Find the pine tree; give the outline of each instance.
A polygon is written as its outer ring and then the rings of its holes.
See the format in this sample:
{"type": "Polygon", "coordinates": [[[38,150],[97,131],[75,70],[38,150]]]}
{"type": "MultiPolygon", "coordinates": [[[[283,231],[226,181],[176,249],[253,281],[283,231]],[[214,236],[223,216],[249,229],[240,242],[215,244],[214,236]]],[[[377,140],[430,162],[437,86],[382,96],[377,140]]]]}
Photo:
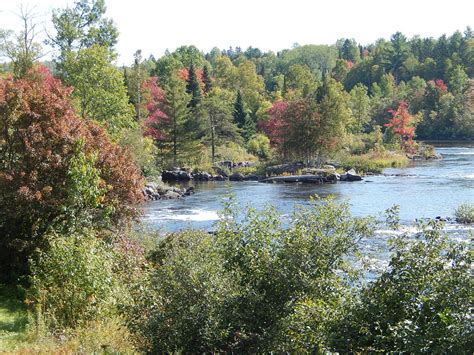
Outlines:
{"type": "Polygon", "coordinates": [[[159,145],[165,155],[170,157],[173,165],[175,166],[181,162],[186,161],[196,152],[197,139],[194,131],[191,126],[193,124],[188,106],[191,97],[186,92],[184,82],[174,74],[169,81],[165,88],[165,93],[166,99],[163,107],[163,111],[169,119],[163,120],[162,127],[158,127],[164,134],[164,138],[159,145]]]}
{"type": "Polygon", "coordinates": [[[236,100],[234,106],[234,112],[233,114],[234,120],[238,127],[242,129],[244,126],[246,121],[246,117],[247,115],[244,108],[243,100],[241,92],[240,93],[240,89],[237,93],[237,95],[236,100]]]}
{"type": "Polygon", "coordinates": [[[194,64],[191,62],[188,72],[188,78],[186,88],[186,92],[191,95],[191,99],[189,105],[192,109],[194,109],[198,106],[201,101],[201,91],[199,83],[197,79],[196,73],[195,71],[194,64]]]}
{"type": "Polygon", "coordinates": [[[204,93],[207,94],[212,88],[212,83],[210,75],[208,66],[206,64],[203,68],[203,73],[204,89],[204,93]]]}
{"type": "Polygon", "coordinates": [[[245,140],[248,141],[249,141],[251,137],[255,135],[256,131],[256,124],[252,117],[248,115],[246,115],[245,122],[243,129],[243,133],[242,134],[245,140]]]}

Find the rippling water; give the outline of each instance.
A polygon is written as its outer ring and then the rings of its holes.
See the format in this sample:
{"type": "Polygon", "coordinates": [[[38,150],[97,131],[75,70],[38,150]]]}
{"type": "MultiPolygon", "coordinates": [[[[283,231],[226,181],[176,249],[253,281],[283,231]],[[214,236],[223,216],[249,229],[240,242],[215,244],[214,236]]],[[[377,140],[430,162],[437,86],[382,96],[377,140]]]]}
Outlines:
{"type": "Polygon", "coordinates": [[[295,205],[308,203],[310,196],[317,194],[321,196],[333,195],[339,200],[345,200],[349,202],[353,214],[359,216],[376,215],[395,204],[400,205],[400,215],[403,224],[408,225],[417,218],[452,217],[456,207],[465,202],[474,202],[474,143],[466,143],[462,146],[437,147],[437,151],[442,154],[443,160],[424,162],[413,162],[409,167],[384,170],[385,175],[367,177],[361,182],[340,182],[336,184],[317,185],[307,184],[266,184],[255,182],[219,182],[195,183],[196,193],[183,199],[151,202],[146,206],[144,223],[152,228],[173,231],[189,227],[211,230],[217,218],[225,197],[232,192],[239,205],[260,208],[273,204],[282,214],[287,215],[292,212],[295,205]]]}
{"type": "MultiPolygon", "coordinates": [[[[465,143],[461,146],[441,146],[436,149],[443,156],[443,160],[424,162],[414,162],[408,167],[397,169],[385,169],[384,175],[367,177],[361,182],[339,182],[335,184],[318,185],[306,184],[267,184],[255,182],[212,182],[195,184],[196,194],[180,200],[155,201],[147,204],[144,219],[145,225],[153,229],[159,229],[163,231],[174,231],[186,228],[195,228],[211,230],[219,217],[219,212],[223,207],[223,202],[231,192],[240,206],[249,206],[260,208],[270,205],[275,206],[285,219],[289,217],[296,205],[308,204],[310,197],[315,194],[322,196],[334,195],[337,200],[348,201],[353,214],[357,216],[378,215],[394,204],[400,205],[400,215],[403,226],[400,231],[378,230],[375,237],[361,241],[361,249],[368,267],[366,278],[371,279],[387,266],[389,254],[387,246],[387,240],[397,234],[405,233],[414,234],[413,220],[421,218],[453,217],[454,211],[462,202],[474,202],[474,143],[465,143]]],[[[451,239],[469,241],[469,231],[474,231],[474,225],[460,225],[452,221],[447,224],[445,229],[451,239]]]]}

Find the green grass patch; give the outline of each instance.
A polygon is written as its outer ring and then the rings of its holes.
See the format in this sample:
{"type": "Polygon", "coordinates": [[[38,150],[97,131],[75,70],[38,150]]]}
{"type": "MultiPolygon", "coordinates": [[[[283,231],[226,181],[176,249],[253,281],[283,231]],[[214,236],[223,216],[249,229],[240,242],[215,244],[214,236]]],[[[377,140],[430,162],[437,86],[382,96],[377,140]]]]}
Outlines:
{"type": "Polygon", "coordinates": [[[15,287],[0,284],[0,350],[10,351],[20,349],[28,340],[28,334],[27,330],[28,320],[28,315],[26,307],[23,301],[23,293],[15,287]]]}
{"type": "Polygon", "coordinates": [[[369,153],[361,155],[350,155],[342,157],[340,160],[341,167],[345,170],[353,169],[362,174],[371,173],[382,173],[384,168],[397,167],[401,167],[405,166],[409,163],[409,159],[404,154],[396,153],[387,153],[382,154],[378,153],[369,153]]]}

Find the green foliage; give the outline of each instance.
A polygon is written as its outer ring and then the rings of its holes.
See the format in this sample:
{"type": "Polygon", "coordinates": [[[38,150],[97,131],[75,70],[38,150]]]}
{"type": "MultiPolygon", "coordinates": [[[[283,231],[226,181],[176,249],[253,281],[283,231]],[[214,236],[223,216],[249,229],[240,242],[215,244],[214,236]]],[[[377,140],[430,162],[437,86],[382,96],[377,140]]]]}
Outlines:
{"type": "Polygon", "coordinates": [[[138,127],[134,129],[126,129],[121,131],[118,143],[120,146],[125,147],[129,150],[135,161],[145,177],[150,177],[156,175],[158,169],[156,159],[157,154],[158,156],[157,148],[150,137],[144,137],[142,129],[138,127]]]}
{"type": "Polygon", "coordinates": [[[332,343],[337,352],[402,352],[417,353],[421,352],[438,353],[466,353],[472,348],[474,341],[470,316],[470,306],[472,302],[471,257],[469,247],[464,243],[450,241],[442,230],[443,226],[440,222],[432,221],[417,225],[420,231],[414,240],[410,240],[405,234],[391,241],[392,254],[389,267],[378,279],[364,287],[358,300],[348,306],[345,317],[334,325],[335,332],[332,343]]]}
{"type": "Polygon", "coordinates": [[[43,329],[47,332],[83,326],[90,321],[95,321],[109,317],[117,312],[116,305],[121,296],[120,286],[114,275],[114,251],[102,241],[91,231],[83,230],[81,234],[75,234],[64,236],[53,234],[49,237],[49,247],[47,251],[39,250],[30,260],[31,275],[29,280],[31,285],[27,297],[34,313],[36,328],[43,329]]]}
{"type": "Polygon", "coordinates": [[[402,167],[408,164],[408,158],[404,155],[394,153],[378,151],[374,151],[361,155],[350,155],[341,157],[340,162],[341,167],[346,170],[353,169],[360,173],[382,173],[384,168],[393,167],[402,167]]]}
{"type": "Polygon", "coordinates": [[[455,214],[456,220],[457,222],[467,224],[474,223],[474,205],[470,203],[463,203],[456,209],[455,214]]]}
{"type": "Polygon", "coordinates": [[[154,267],[152,274],[151,289],[147,292],[149,305],[156,305],[146,311],[150,316],[142,328],[151,343],[150,352],[184,351],[227,351],[246,352],[306,350],[325,350],[326,333],[325,329],[330,320],[338,318],[342,303],[347,296],[348,286],[354,275],[346,257],[355,253],[360,238],[371,236],[373,228],[371,219],[360,219],[351,217],[348,211],[348,205],[337,205],[332,200],[314,201],[309,207],[297,209],[288,227],[281,227],[281,216],[271,209],[261,212],[249,209],[243,219],[237,218],[238,213],[232,204],[228,205],[223,219],[215,235],[191,231],[167,236],[158,246],[151,257],[154,267]],[[298,329],[312,329],[302,336],[298,329]]]}
{"type": "Polygon", "coordinates": [[[202,107],[204,111],[206,132],[206,138],[209,142],[211,147],[211,158],[214,163],[216,156],[216,146],[222,144],[224,140],[231,141],[240,141],[240,136],[238,133],[237,127],[232,121],[232,116],[231,107],[225,103],[227,103],[226,91],[214,87],[203,100],[202,107]]]}
{"type": "Polygon", "coordinates": [[[105,13],[106,9],[104,0],[98,0],[94,1],[86,0],[75,0],[73,8],[58,9],[53,12],[52,21],[56,34],[47,41],[52,47],[59,50],[60,54],[58,59],[59,63],[59,69],[62,70],[62,63],[71,52],[90,47],[94,45],[102,46],[111,51],[117,41],[118,35],[118,31],[112,20],[102,17],[105,13]]]}
{"type": "Polygon", "coordinates": [[[270,141],[268,137],[266,135],[262,134],[256,134],[248,141],[247,146],[248,151],[252,154],[259,157],[260,159],[267,160],[270,158],[270,141]]]}
{"type": "Polygon", "coordinates": [[[195,68],[193,62],[191,62],[191,63],[188,70],[188,78],[186,88],[186,92],[191,96],[191,100],[189,104],[192,109],[194,109],[200,104],[202,95],[201,90],[199,83],[197,79],[195,68]]]}
{"type": "Polygon", "coordinates": [[[110,53],[107,48],[94,45],[92,47],[69,53],[65,58],[63,65],[63,69],[65,74],[65,83],[74,87],[73,96],[77,101],[77,107],[78,111],[83,118],[89,118],[105,126],[111,135],[117,135],[121,129],[134,127],[136,124],[134,120],[134,108],[129,102],[122,72],[113,66],[110,62],[110,53]]]}
{"type": "Polygon", "coordinates": [[[111,207],[106,207],[103,203],[107,189],[101,181],[100,172],[95,166],[98,158],[97,154],[87,156],[84,151],[85,144],[83,139],[76,142],[74,153],[70,158],[69,167],[65,182],[65,188],[67,197],[62,206],[62,212],[52,224],[51,228],[59,228],[68,231],[74,231],[89,227],[94,223],[100,223],[106,226],[110,221],[111,207]]]}

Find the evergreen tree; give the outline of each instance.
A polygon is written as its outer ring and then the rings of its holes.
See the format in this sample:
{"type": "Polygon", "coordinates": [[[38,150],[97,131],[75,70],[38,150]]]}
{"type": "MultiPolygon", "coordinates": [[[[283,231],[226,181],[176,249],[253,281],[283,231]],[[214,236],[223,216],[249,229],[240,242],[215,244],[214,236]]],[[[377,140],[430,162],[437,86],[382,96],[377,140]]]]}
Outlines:
{"type": "Polygon", "coordinates": [[[246,117],[247,115],[244,108],[243,100],[241,92],[240,93],[240,89],[237,93],[237,95],[236,100],[234,106],[234,112],[233,114],[234,120],[238,127],[242,129],[244,126],[246,122],[246,117]]]}
{"type": "Polygon", "coordinates": [[[185,161],[189,161],[190,156],[196,151],[197,141],[194,129],[192,129],[192,122],[188,105],[191,98],[189,94],[187,94],[184,82],[175,74],[171,76],[165,88],[165,101],[163,107],[163,111],[167,117],[158,128],[164,133],[163,138],[158,144],[163,154],[169,156],[173,166],[185,161]]]}
{"type": "Polygon", "coordinates": [[[206,64],[203,68],[203,73],[204,89],[204,93],[207,94],[212,88],[212,84],[211,77],[209,71],[209,69],[207,65],[206,64]]]}
{"type": "Polygon", "coordinates": [[[243,133],[242,134],[245,140],[247,141],[251,140],[249,139],[256,134],[256,124],[252,117],[248,115],[246,115],[245,122],[243,129],[243,133]]]}
{"type": "Polygon", "coordinates": [[[188,72],[188,78],[186,88],[186,92],[191,95],[191,99],[189,105],[192,109],[194,109],[198,106],[201,101],[201,91],[199,83],[197,79],[196,73],[195,71],[194,64],[191,62],[188,72]]]}

